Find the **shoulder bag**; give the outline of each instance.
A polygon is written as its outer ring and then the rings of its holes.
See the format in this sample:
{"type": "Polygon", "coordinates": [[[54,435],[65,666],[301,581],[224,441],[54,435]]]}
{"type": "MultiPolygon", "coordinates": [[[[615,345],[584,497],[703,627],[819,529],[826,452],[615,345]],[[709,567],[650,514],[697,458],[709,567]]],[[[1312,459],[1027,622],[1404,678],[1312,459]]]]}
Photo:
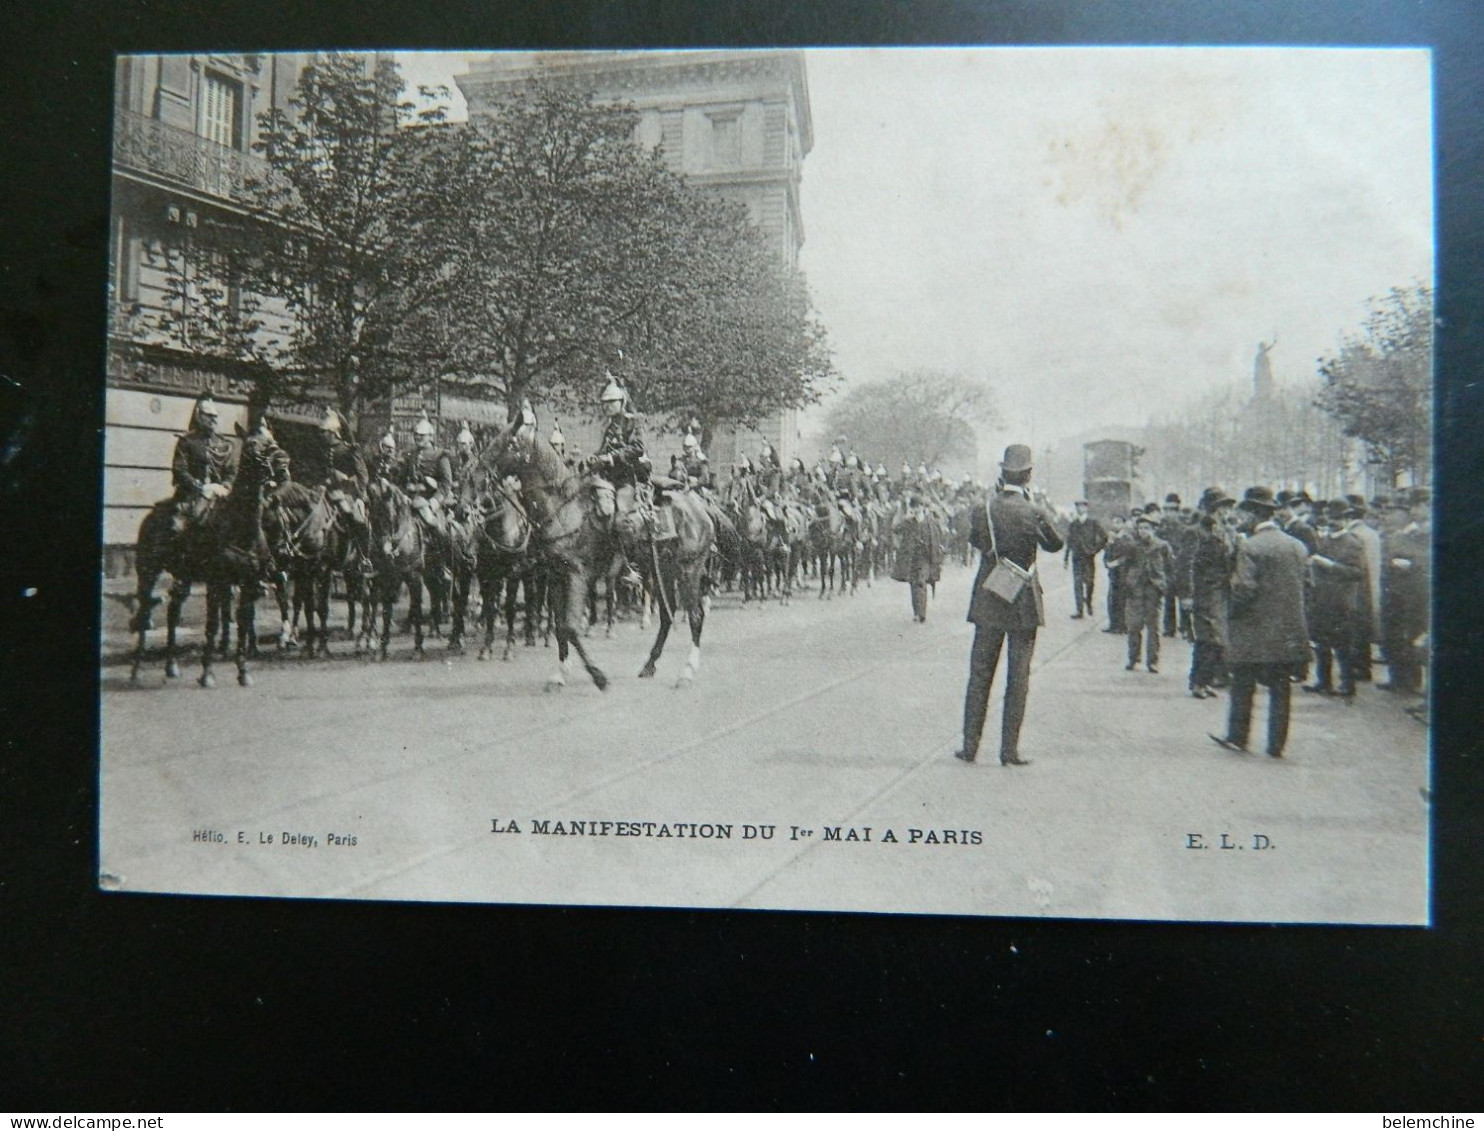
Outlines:
{"type": "Polygon", "coordinates": [[[1015,602],[1033,576],[1033,570],[1026,570],[998,553],[994,532],[994,523],[990,501],[985,506],[992,552],[997,562],[982,584],[982,589],[1008,604],[1015,602]]]}

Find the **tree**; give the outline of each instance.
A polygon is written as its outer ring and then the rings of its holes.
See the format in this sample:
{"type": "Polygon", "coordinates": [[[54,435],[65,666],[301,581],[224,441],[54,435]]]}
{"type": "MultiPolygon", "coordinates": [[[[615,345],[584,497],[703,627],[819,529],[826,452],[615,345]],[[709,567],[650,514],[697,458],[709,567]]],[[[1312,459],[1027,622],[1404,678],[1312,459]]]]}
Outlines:
{"type": "Polygon", "coordinates": [[[604,368],[619,370],[644,411],[677,421],[698,413],[710,425],[722,420],[753,422],[770,411],[815,400],[833,370],[801,278],[773,268],[741,210],[694,188],[633,142],[636,117],[628,107],[596,104],[580,92],[537,79],[502,103],[496,112],[463,126],[434,131],[421,157],[429,173],[406,204],[422,255],[443,264],[448,279],[443,370],[453,380],[492,390],[512,406],[528,396],[568,408],[592,408],[604,368]]]}
{"type": "Polygon", "coordinates": [[[844,433],[856,451],[872,461],[885,460],[893,471],[902,462],[932,466],[956,459],[973,459],[977,454],[976,424],[991,425],[997,420],[992,387],[985,381],[934,370],[914,370],[883,381],[854,387],[828,412],[830,434],[844,433]]]}
{"type": "Polygon", "coordinates": [[[277,307],[289,329],[285,338],[268,341],[276,378],[265,392],[297,397],[328,390],[344,413],[355,414],[367,399],[385,394],[394,382],[409,376],[409,359],[432,353],[425,333],[431,313],[446,292],[447,280],[418,244],[416,227],[408,224],[405,204],[428,166],[416,158],[424,132],[406,127],[419,119],[437,121],[440,110],[413,112],[413,104],[400,100],[405,85],[391,59],[381,59],[368,71],[365,55],[328,53],[304,67],[287,113],[279,109],[260,116],[261,136],[255,147],[266,159],[272,173],[253,184],[258,221],[242,238],[247,281],[277,307]]]}
{"type": "Polygon", "coordinates": [[[1339,421],[1346,435],[1363,441],[1371,462],[1381,465],[1391,485],[1405,471],[1415,482],[1427,478],[1431,456],[1431,428],[1433,297],[1431,288],[1417,282],[1406,288],[1394,288],[1380,299],[1372,299],[1370,313],[1358,332],[1342,337],[1337,353],[1319,359],[1318,371],[1325,384],[1316,402],[1339,421]]]}

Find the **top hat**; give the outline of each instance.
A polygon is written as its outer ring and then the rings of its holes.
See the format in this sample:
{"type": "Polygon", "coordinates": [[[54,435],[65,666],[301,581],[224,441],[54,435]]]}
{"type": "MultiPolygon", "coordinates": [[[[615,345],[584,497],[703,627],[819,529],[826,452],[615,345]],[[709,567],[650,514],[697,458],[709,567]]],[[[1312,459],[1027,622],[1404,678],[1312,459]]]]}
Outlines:
{"type": "Polygon", "coordinates": [[[1275,499],[1272,492],[1269,488],[1261,486],[1255,486],[1247,488],[1242,499],[1238,505],[1240,509],[1262,513],[1271,514],[1279,505],[1275,499]]]}
{"type": "Polygon", "coordinates": [[[1028,471],[1032,469],[1032,453],[1029,445],[1019,444],[1010,444],[1005,450],[1001,466],[1002,471],[1012,473],[1028,471]]]}

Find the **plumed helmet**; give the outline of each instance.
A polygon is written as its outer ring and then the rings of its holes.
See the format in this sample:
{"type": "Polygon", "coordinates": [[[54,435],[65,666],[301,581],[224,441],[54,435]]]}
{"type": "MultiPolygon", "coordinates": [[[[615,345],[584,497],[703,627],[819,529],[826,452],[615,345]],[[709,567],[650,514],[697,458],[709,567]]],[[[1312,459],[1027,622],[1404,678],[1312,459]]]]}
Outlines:
{"type": "Polygon", "coordinates": [[[854,469],[859,467],[859,461],[857,456],[853,452],[845,459],[846,466],[854,469]]]}
{"type": "Polygon", "coordinates": [[[805,471],[805,464],[802,458],[795,456],[791,461],[791,468],[800,471],[805,471]]]}
{"type": "Polygon", "coordinates": [[[472,446],[475,439],[470,428],[468,423],[464,422],[456,438],[456,443],[461,446],[472,446]]]}
{"type": "Polygon", "coordinates": [[[549,442],[552,447],[557,448],[564,448],[566,443],[565,437],[560,428],[559,421],[554,426],[553,430],[549,437],[549,442]]]}
{"type": "Polygon", "coordinates": [[[909,462],[904,462],[901,471],[901,475],[904,477],[909,477],[912,473],[912,469],[909,462]]]}
{"type": "Polygon", "coordinates": [[[925,464],[920,464],[917,469],[917,475],[926,477],[928,474],[928,470],[925,464]]]}
{"type": "Polygon", "coordinates": [[[843,464],[844,458],[839,447],[835,446],[831,450],[828,457],[831,464],[843,464]]]}
{"type": "Polygon", "coordinates": [[[875,468],[874,475],[877,477],[886,477],[888,474],[885,464],[880,464],[875,468]]]}
{"type": "Polygon", "coordinates": [[[610,372],[605,371],[607,382],[600,399],[604,403],[615,401],[621,402],[627,399],[627,393],[616,377],[610,372]]]}
{"type": "Polygon", "coordinates": [[[433,436],[436,431],[435,427],[424,410],[421,418],[414,427],[413,431],[415,436],[433,436]]]}
{"type": "Polygon", "coordinates": [[[342,432],[341,420],[335,409],[327,407],[319,425],[320,430],[334,436],[340,436],[342,432]]]}
{"type": "Polygon", "coordinates": [[[699,448],[699,442],[693,433],[687,432],[683,440],[683,448],[687,451],[693,451],[699,448]]]}
{"type": "Polygon", "coordinates": [[[382,437],[379,445],[382,450],[387,451],[395,451],[397,445],[394,435],[389,429],[382,437]]]}
{"type": "Polygon", "coordinates": [[[218,418],[219,414],[217,407],[213,399],[208,395],[204,395],[197,402],[193,411],[191,423],[193,427],[199,427],[203,417],[208,417],[214,420],[218,418]]]}

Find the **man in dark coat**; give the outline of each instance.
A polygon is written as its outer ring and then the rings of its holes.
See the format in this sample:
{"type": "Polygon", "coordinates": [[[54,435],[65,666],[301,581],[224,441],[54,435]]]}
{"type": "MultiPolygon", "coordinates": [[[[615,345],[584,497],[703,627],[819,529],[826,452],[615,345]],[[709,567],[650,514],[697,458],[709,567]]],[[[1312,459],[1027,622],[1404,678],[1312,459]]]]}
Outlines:
{"type": "Polygon", "coordinates": [[[1179,606],[1176,586],[1174,582],[1176,549],[1182,536],[1181,500],[1177,493],[1171,492],[1165,496],[1163,507],[1157,518],[1155,534],[1168,549],[1167,582],[1163,597],[1163,630],[1165,635],[1173,637],[1179,633],[1179,606]]]}
{"type": "Polygon", "coordinates": [[[1193,645],[1189,684],[1191,696],[1200,699],[1215,697],[1215,685],[1222,681],[1225,671],[1224,653],[1227,639],[1231,577],[1235,559],[1236,537],[1229,520],[1235,501],[1219,488],[1206,489],[1199,504],[1202,515],[1195,537],[1191,560],[1193,645]]]}
{"type": "Polygon", "coordinates": [[[1310,628],[1316,652],[1316,681],[1304,687],[1305,692],[1340,695],[1348,699],[1354,696],[1358,650],[1368,646],[1368,586],[1364,546],[1349,526],[1354,520],[1349,502],[1338,498],[1327,505],[1324,528],[1311,562],[1313,580],[1310,628]],[[1333,678],[1337,660],[1339,671],[1339,685],[1336,689],[1333,678]]]}
{"type": "Polygon", "coordinates": [[[1422,645],[1429,630],[1431,542],[1430,521],[1430,492],[1425,488],[1418,487],[1399,494],[1394,505],[1406,509],[1405,523],[1386,539],[1383,561],[1383,587],[1385,644],[1390,680],[1383,688],[1414,695],[1421,691],[1422,669],[1422,645]]]}
{"type": "Polygon", "coordinates": [[[1260,683],[1269,689],[1267,754],[1281,758],[1287,739],[1293,676],[1308,663],[1309,652],[1306,616],[1306,584],[1309,556],[1302,542],[1283,533],[1272,519],[1278,506],[1270,490],[1262,486],[1247,489],[1237,511],[1249,535],[1238,544],[1232,580],[1227,658],[1231,673],[1230,707],[1226,736],[1211,736],[1221,747],[1246,752],[1256,685],[1260,683]]]}
{"type": "Polygon", "coordinates": [[[1064,569],[1069,563],[1072,570],[1076,610],[1071,619],[1081,619],[1084,614],[1092,615],[1097,553],[1103,550],[1108,542],[1108,535],[1099,522],[1089,514],[1089,506],[1085,499],[1074,502],[1075,514],[1068,527],[1064,557],[1064,569]]]}
{"type": "Polygon", "coordinates": [[[1147,641],[1144,650],[1148,671],[1157,674],[1160,646],[1160,613],[1164,598],[1170,588],[1169,565],[1169,546],[1155,534],[1156,523],[1152,515],[1142,514],[1135,519],[1133,538],[1117,544],[1109,550],[1110,560],[1119,563],[1124,600],[1124,618],[1128,641],[1128,659],[1126,670],[1134,670],[1140,662],[1141,636],[1147,641]]]}
{"type": "Polygon", "coordinates": [[[1110,634],[1123,634],[1126,630],[1124,619],[1124,598],[1121,574],[1121,562],[1113,553],[1114,547],[1133,537],[1133,531],[1123,515],[1115,513],[1110,520],[1109,544],[1104,553],[1104,563],[1108,576],[1108,608],[1109,626],[1103,631],[1110,634]]]}
{"type": "Polygon", "coordinates": [[[974,508],[968,540],[982,554],[967,619],[976,626],[964,707],[963,745],[955,757],[972,764],[976,758],[988,706],[991,685],[1006,638],[1009,642],[1000,759],[1004,765],[1026,765],[1017,748],[1026,706],[1031,662],[1038,628],[1045,623],[1042,590],[1035,569],[1038,545],[1052,554],[1063,549],[1063,541],[1056,528],[1054,512],[1040,493],[1032,494],[1029,487],[1032,465],[1030,447],[1014,443],[1005,450],[999,489],[984,506],[974,508]],[[1027,579],[1011,603],[984,587],[1000,558],[1012,563],[1027,579]]]}
{"type": "Polygon", "coordinates": [[[897,550],[892,569],[893,579],[909,583],[914,622],[926,623],[929,587],[940,581],[942,554],[937,525],[916,492],[908,492],[893,526],[897,540],[897,550]]]}

